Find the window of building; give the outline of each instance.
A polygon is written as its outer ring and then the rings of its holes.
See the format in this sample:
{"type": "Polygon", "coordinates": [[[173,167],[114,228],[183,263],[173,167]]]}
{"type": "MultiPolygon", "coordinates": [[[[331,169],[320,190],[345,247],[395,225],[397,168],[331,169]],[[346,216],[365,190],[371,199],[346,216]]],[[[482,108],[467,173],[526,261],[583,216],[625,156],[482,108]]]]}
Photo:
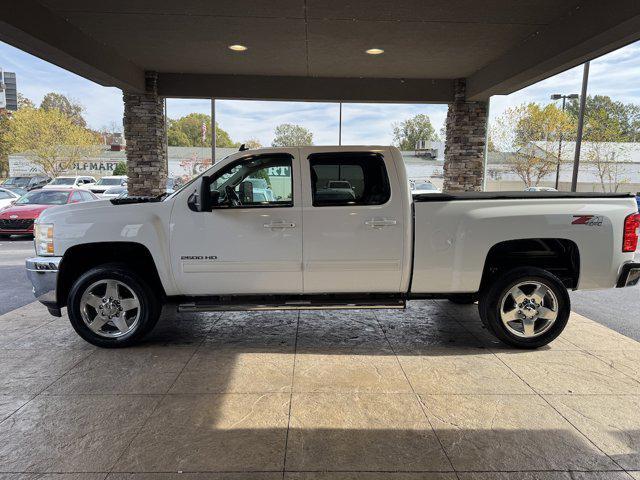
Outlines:
{"type": "Polygon", "coordinates": [[[381,205],[389,200],[391,192],[387,173],[383,158],[380,154],[364,152],[339,153],[330,153],[314,154],[309,157],[311,172],[311,182],[313,206],[381,205]]]}

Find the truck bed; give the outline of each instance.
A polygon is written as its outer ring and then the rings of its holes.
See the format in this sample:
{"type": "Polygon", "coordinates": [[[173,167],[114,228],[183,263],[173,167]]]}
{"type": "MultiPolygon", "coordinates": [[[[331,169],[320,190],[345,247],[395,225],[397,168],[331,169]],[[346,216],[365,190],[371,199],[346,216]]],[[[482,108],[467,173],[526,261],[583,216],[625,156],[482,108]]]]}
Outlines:
{"type": "Polygon", "coordinates": [[[431,202],[461,200],[508,200],[549,199],[571,199],[582,198],[586,199],[603,198],[634,198],[634,195],[627,193],[611,193],[589,192],[561,192],[545,191],[537,192],[515,191],[489,192],[476,192],[472,192],[420,194],[413,195],[414,202],[431,202]]]}

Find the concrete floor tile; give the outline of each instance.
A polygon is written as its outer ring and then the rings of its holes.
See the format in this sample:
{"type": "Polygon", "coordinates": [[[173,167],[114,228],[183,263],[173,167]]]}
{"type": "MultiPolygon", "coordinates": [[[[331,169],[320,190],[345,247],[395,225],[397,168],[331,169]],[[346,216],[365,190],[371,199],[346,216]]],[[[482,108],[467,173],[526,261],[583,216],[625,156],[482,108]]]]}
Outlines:
{"type": "Polygon", "coordinates": [[[107,480],[282,480],[282,472],[265,473],[255,472],[250,473],[112,473],[108,475],[107,480]]]}
{"type": "Polygon", "coordinates": [[[282,311],[272,312],[224,312],[208,334],[205,341],[204,346],[209,347],[216,347],[250,349],[256,351],[262,349],[285,348],[294,349],[298,317],[298,312],[282,311]]]}
{"type": "Polygon", "coordinates": [[[1,422],[29,401],[33,397],[30,395],[6,395],[0,394],[0,422],[1,422]]]}
{"type": "Polygon", "coordinates": [[[535,390],[539,393],[549,394],[640,394],[640,383],[614,369],[599,359],[587,353],[578,351],[541,351],[497,353],[498,357],[506,363],[509,367],[535,390]]]}
{"type": "Polygon", "coordinates": [[[164,398],[152,416],[115,466],[113,472],[208,472],[281,471],[283,467],[290,394],[223,394],[219,395],[171,395],[164,398]]]}
{"type": "Polygon", "coordinates": [[[247,393],[290,392],[293,378],[294,352],[288,349],[274,349],[270,351],[264,349],[254,352],[235,348],[230,349],[207,346],[198,350],[179,376],[171,389],[170,393],[247,393]]]}
{"type": "Polygon", "coordinates": [[[404,356],[399,356],[402,367],[414,389],[417,393],[438,394],[535,394],[528,386],[493,354],[485,349],[439,348],[422,355],[404,356]]]}
{"type": "Polygon", "coordinates": [[[0,394],[36,394],[45,388],[83,359],[92,354],[90,351],[20,350],[0,350],[0,394]]]}
{"type": "Polygon", "coordinates": [[[449,471],[451,467],[434,434],[415,396],[408,394],[293,394],[292,400],[290,428],[287,446],[286,471],[449,471]]]}
{"type": "Polygon", "coordinates": [[[388,342],[373,312],[374,311],[323,311],[301,312],[297,341],[298,352],[317,354],[342,354],[351,352],[376,354],[381,353],[390,353],[390,348],[388,342]]]}
{"type": "Polygon", "coordinates": [[[640,471],[632,471],[634,472],[629,472],[629,473],[633,479],[638,480],[640,480],[640,471]]]}
{"type": "Polygon", "coordinates": [[[511,471],[534,470],[614,470],[618,468],[613,462],[596,448],[540,397],[533,395],[477,395],[433,396],[421,395],[424,407],[439,439],[457,471],[511,471]]]}
{"type": "Polygon", "coordinates": [[[160,319],[155,327],[143,340],[146,345],[164,346],[189,347],[197,346],[205,340],[209,332],[218,320],[220,316],[219,312],[204,314],[199,313],[181,314],[177,314],[174,307],[166,306],[160,319]]]}
{"type": "Polygon", "coordinates": [[[625,469],[632,470],[640,470],[640,396],[578,395],[566,395],[558,396],[550,395],[544,397],[579,430],[603,451],[625,469]]]}
{"type": "Polygon", "coordinates": [[[85,473],[79,474],[57,473],[38,473],[34,474],[30,473],[24,473],[4,474],[0,473],[0,480],[104,480],[108,473],[85,473]]]}
{"type": "Polygon", "coordinates": [[[306,472],[304,473],[286,472],[283,480],[457,480],[455,473],[436,473],[432,472],[418,473],[394,472],[386,472],[382,473],[374,472],[306,472]]]}
{"type": "Polygon", "coordinates": [[[47,396],[41,395],[30,402],[19,411],[0,424],[0,471],[11,472],[108,472],[158,402],[159,397],[106,395],[102,396],[47,396]]]}
{"type": "Polygon", "coordinates": [[[459,480],[632,480],[627,473],[621,471],[607,472],[577,472],[574,471],[570,472],[485,472],[459,473],[459,480]]]}
{"type": "Polygon", "coordinates": [[[34,302],[2,315],[0,315],[0,348],[5,348],[13,342],[33,331],[55,320],[48,312],[45,307],[38,302],[34,302]]]}
{"type": "Polygon", "coordinates": [[[640,350],[610,350],[606,351],[602,350],[597,350],[592,352],[592,354],[599,358],[613,368],[639,381],[640,381],[640,350]]]}
{"type": "Polygon", "coordinates": [[[194,352],[193,348],[163,347],[144,347],[138,347],[118,350],[108,349],[100,349],[77,365],[47,389],[45,394],[161,394],[167,392],[194,352]]]}
{"type": "Polygon", "coordinates": [[[604,350],[640,350],[640,343],[634,340],[593,321],[582,321],[572,322],[570,321],[561,335],[561,338],[587,351],[604,350]]]}
{"type": "Polygon", "coordinates": [[[338,354],[332,355],[298,354],[296,358],[296,364],[294,382],[294,391],[307,393],[316,392],[369,393],[412,393],[411,387],[404,375],[395,355],[391,354],[383,355],[342,355],[338,354]]]}
{"type": "Polygon", "coordinates": [[[5,348],[12,349],[56,350],[93,350],[97,348],[84,340],[77,334],[71,325],[67,317],[57,318],[43,326],[30,332],[16,340],[6,345],[5,348]]]}

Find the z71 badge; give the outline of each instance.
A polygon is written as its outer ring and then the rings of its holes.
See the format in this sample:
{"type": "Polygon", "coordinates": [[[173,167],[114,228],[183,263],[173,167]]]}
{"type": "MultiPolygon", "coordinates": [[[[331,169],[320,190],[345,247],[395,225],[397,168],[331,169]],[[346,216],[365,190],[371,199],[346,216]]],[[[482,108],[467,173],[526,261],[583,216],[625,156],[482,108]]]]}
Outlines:
{"type": "Polygon", "coordinates": [[[572,224],[575,225],[599,226],[601,226],[603,222],[603,216],[587,215],[574,215],[573,218],[572,224]]]}

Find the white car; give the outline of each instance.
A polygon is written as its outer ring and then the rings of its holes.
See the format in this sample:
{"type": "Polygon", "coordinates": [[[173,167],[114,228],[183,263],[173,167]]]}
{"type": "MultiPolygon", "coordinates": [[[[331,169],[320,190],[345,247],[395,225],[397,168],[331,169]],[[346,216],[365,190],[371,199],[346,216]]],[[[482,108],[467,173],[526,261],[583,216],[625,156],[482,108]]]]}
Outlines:
{"type": "Polygon", "coordinates": [[[524,189],[524,191],[533,192],[557,192],[556,188],[551,187],[547,187],[531,186],[533,187],[528,187],[524,189]]]}
{"type": "Polygon", "coordinates": [[[13,204],[20,196],[20,195],[11,190],[2,188],[0,186],[0,209],[1,209],[13,204]]]}
{"type": "Polygon", "coordinates": [[[402,154],[396,147],[328,147],[272,148],[238,152],[215,164],[181,189],[168,196],[123,198],[56,207],[44,211],[37,220],[35,235],[36,255],[25,262],[37,298],[57,317],[65,305],[73,328],[86,341],[106,348],[134,344],[153,328],[165,303],[176,305],[179,311],[347,308],[403,308],[409,300],[441,298],[464,304],[479,300],[479,318],[499,340],[520,348],[535,348],[548,344],[564,330],[570,315],[569,289],[600,289],[636,285],[640,280],[640,263],[634,260],[640,222],[635,198],[628,194],[546,192],[458,192],[411,195],[402,154]],[[257,198],[249,194],[254,184],[247,179],[265,179],[274,197],[257,198]]]}
{"type": "Polygon", "coordinates": [[[128,190],[126,185],[122,186],[116,186],[110,187],[103,193],[98,196],[103,199],[110,199],[122,197],[127,195],[128,190]]]}
{"type": "Polygon", "coordinates": [[[41,188],[46,189],[73,188],[90,189],[96,182],[95,178],[91,176],[60,176],[55,178],[49,183],[41,188]]]}
{"type": "Polygon", "coordinates": [[[127,176],[106,176],[99,179],[95,184],[88,187],[91,192],[97,195],[105,193],[109,188],[114,187],[122,187],[127,185],[127,176]]]}
{"type": "Polygon", "coordinates": [[[441,192],[434,184],[427,180],[425,181],[417,181],[411,184],[411,193],[414,195],[422,194],[441,193],[441,192]]]}

